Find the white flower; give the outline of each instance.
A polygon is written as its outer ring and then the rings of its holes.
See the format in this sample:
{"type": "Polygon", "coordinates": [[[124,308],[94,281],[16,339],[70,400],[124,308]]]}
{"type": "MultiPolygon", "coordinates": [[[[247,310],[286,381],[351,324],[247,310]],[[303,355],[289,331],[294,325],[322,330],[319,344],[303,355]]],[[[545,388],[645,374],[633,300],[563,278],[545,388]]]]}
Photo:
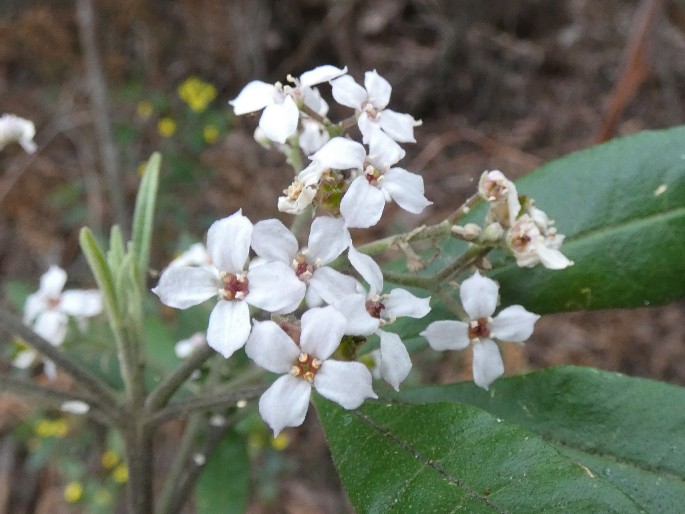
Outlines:
{"type": "Polygon", "coordinates": [[[559,249],[564,239],[563,235],[557,233],[544,212],[533,207],[532,214],[522,214],[514,223],[508,231],[506,237],[507,244],[512,251],[519,267],[533,267],[540,263],[547,268],[557,270],[570,266],[574,263],[563,255],[559,249]]]}
{"type": "Polygon", "coordinates": [[[369,294],[356,293],[344,297],[333,304],[347,319],[345,334],[366,336],[376,333],[380,338],[380,373],[384,380],[397,390],[410,371],[412,366],[410,358],[406,348],[397,334],[383,331],[378,328],[392,323],[399,317],[406,316],[414,318],[422,318],[430,312],[430,298],[419,298],[403,289],[397,288],[383,295],[383,274],[373,259],[350,246],[348,256],[351,263],[369,285],[369,294]]]}
{"type": "Polygon", "coordinates": [[[417,214],[432,203],[424,197],[424,185],[422,177],[399,167],[391,167],[401,159],[405,154],[398,144],[381,132],[377,131],[371,134],[368,157],[362,144],[344,138],[338,137],[332,139],[310,158],[324,168],[344,170],[349,169],[357,170],[358,176],[353,180],[341,201],[340,210],[348,226],[352,228],[367,228],[376,224],[380,219],[386,202],[393,200],[404,210],[417,214]]]}
{"type": "Polygon", "coordinates": [[[278,197],[278,207],[279,211],[291,214],[300,214],[312,203],[318,191],[319,183],[321,176],[325,169],[322,165],[317,162],[312,162],[309,166],[300,172],[292,184],[283,192],[285,196],[278,197]]]}
{"type": "Polygon", "coordinates": [[[87,413],[90,409],[90,405],[85,402],[77,400],[70,401],[66,401],[59,407],[62,412],[70,413],[78,415],[82,415],[87,413]]]}
{"type": "Polygon", "coordinates": [[[184,252],[169,263],[169,267],[184,266],[189,266],[212,267],[211,261],[211,257],[205,246],[201,243],[194,243],[184,252]]]}
{"type": "Polygon", "coordinates": [[[350,294],[355,291],[356,283],[354,279],[335,270],[327,265],[337,258],[351,243],[350,235],[342,219],[323,216],[315,219],[312,223],[307,247],[300,250],[296,237],[279,220],[271,219],[258,222],[254,227],[252,238],[252,246],[257,255],[268,260],[280,262],[290,265],[301,282],[308,286],[306,297],[309,307],[320,305],[321,300],[331,303],[345,294],[350,294]]]}
{"type": "Polygon", "coordinates": [[[499,349],[493,339],[514,342],[524,342],[532,334],[535,323],[541,316],[529,312],[519,305],[510,306],[502,310],[496,317],[492,317],[497,305],[499,288],[496,282],[477,273],[463,282],[460,289],[460,295],[463,307],[469,318],[469,322],[446,320],[433,322],[421,334],[436,351],[465,349],[469,344],[473,344],[473,370],[474,382],[486,390],[493,381],[504,373],[504,366],[499,349]]]}
{"type": "Polygon", "coordinates": [[[358,362],[345,362],[329,359],[340,343],[346,324],[344,317],[331,306],[311,309],[304,313],[301,320],[301,331],[299,341],[295,341],[273,321],[256,322],[245,348],[247,355],[258,365],[271,372],[284,374],[273,383],[259,400],[259,413],[273,431],[275,437],[286,427],[301,426],[307,413],[312,386],[323,396],[349,410],[359,407],[366,398],[378,398],[373,391],[371,374],[366,366],[358,362]]]}
{"type": "Polygon", "coordinates": [[[358,120],[358,125],[363,137],[363,142],[368,145],[373,132],[381,130],[395,141],[402,142],[415,142],[413,128],[422,124],[407,114],[398,113],[386,108],[389,102],[392,89],[389,83],[374,70],[365,73],[364,87],[357,84],[351,76],[345,75],[331,81],[333,98],[340,104],[355,109],[359,115],[358,120]]]}
{"type": "Polygon", "coordinates": [[[320,149],[325,143],[329,141],[330,137],[324,126],[318,121],[311,119],[302,119],[302,129],[299,138],[299,145],[304,154],[308,156],[311,155],[320,149]]]}
{"type": "Polygon", "coordinates": [[[479,195],[491,204],[488,216],[489,221],[495,221],[506,227],[510,227],[515,221],[520,211],[521,207],[516,188],[513,182],[507,179],[501,171],[497,170],[484,172],[480,177],[478,189],[479,195]]]}
{"type": "Polygon", "coordinates": [[[305,294],[305,285],[299,281],[290,267],[280,262],[272,262],[245,270],[245,265],[248,260],[253,224],[240,211],[216,222],[210,227],[207,237],[207,246],[214,267],[210,268],[185,266],[169,267],[163,272],[157,287],[153,290],[167,306],[182,309],[197,305],[214,296],[219,296],[219,301],[210,314],[206,340],[210,346],[227,358],[244,345],[251,330],[249,304],[269,312],[290,312],[298,306],[305,294]]]}
{"type": "Polygon", "coordinates": [[[264,109],[259,124],[262,129],[269,139],[282,144],[292,135],[296,132],[300,115],[298,104],[306,104],[318,112],[324,109],[321,97],[311,91],[312,86],[332,79],[346,73],[346,68],[341,69],[328,65],[316,68],[303,74],[297,79],[289,76],[288,80],[295,86],[285,86],[281,83],[271,84],[256,80],[249,83],[243,88],[237,97],[229,102],[233,106],[236,116],[264,109]]]}
{"type": "Polygon", "coordinates": [[[39,290],[27,298],[24,311],[24,323],[32,326],[35,332],[55,346],[62,345],[67,332],[69,316],[74,317],[78,322],[83,322],[85,318],[92,317],[102,312],[103,306],[101,293],[97,290],[71,290],[63,291],[67,278],[66,272],[54,264],[41,276],[39,290]]]}
{"type": "Polygon", "coordinates": [[[5,114],[0,117],[0,151],[9,144],[15,142],[19,143],[27,153],[34,153],[36,150],[36,145],[33,139],[36,133],[34,125],[32,121],[10,114],[5,114]]]}
{"type": "Polygon", "coordinates": [[[174,349],[176,355],[179,359],[183,359],[187,357],[197,349],[205,345],[206,343],[206,338],[205,334],[201,332],[197,332],[186,339],[181,340],[176,343],[174,349]]]}

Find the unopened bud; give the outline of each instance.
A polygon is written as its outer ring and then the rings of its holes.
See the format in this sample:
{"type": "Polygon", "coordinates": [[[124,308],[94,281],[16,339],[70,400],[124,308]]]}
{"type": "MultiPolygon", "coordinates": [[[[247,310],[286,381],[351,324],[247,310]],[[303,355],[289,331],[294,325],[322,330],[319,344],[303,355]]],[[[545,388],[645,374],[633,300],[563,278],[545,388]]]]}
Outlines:
{"type": "Polygon", "coordinates": [[[481,233],[481,227],[473,223],[469,223],[464,226],[455,225],[451,227],[451,232],[462,239],[468,241],[472,241],[478,239],[481,233]]]}
{"type": "Polygon", "coordinates": [[[483,231],[482,236],[482,241],[487,242],[493,242],[498,241],[503,238],[504,230],[500,223],[496,222],[493,222],[486,227],[483,231]]]}

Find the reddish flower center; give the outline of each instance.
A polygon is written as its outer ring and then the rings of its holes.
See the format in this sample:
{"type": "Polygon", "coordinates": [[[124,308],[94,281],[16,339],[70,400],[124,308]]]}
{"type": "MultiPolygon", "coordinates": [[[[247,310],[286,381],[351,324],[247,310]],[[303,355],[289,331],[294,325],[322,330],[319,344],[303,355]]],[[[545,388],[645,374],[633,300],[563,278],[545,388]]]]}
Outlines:
{"type": "Polygon", "coordinates": [[[302,281],[306,283],[312,275],[316,269],[316,267],[308,262],[303,254],[297,254],[293,261],[292,266],[298,278],[302,281]]]}
{"type": "Polygon", "coordinates": [[[306,353],[301,353],[291,369],[291,374],[304,379],[311,383],[322,364],[320,360],[306,353]]]}
{"type": "Polygon", "coordinates": [[[364,171],[365,177],[370,184],[374,186],[378,186],[380,181],[382,180],[382,174],[376,169],[372,165],[368,165],[364,171]]]}
{"type": "Polygon", "coordinates": [[[471,340],[485,338],[490,338],[490,333],[489,322],[487,318],[479,318],[481,319],[470,321],[468,331],[468,336],[471,340]]]}
{"type": "Polygon", "coordinates": [[[383,303],[379,300],[374,300],[370,299],[366,301],[365,306],[368,313],[373,317],[379,319],[381,318],[381,314],[385,307],[383,303]]]}
{"type": "Polygon", "coordinates": [[[222,288],[220,291],[221,298],[228,301],[236,299],[237,300],[241,300],[245,298],[249,292],[249,287],[248,289],[249,282],[245,274],[240,274],[236,275],[230,273],[222,272],[220,276],[222,283],[222,288]]]}

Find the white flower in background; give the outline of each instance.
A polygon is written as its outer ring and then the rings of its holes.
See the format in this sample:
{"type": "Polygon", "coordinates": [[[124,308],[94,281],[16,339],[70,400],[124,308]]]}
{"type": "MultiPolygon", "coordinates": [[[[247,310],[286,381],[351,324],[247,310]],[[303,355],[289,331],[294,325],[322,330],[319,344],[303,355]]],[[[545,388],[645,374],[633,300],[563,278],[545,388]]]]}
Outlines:
{"type": "Polygon", "coordinates": [[[0,117],[0,150],[4,149],[9,144],[15,142],[19,143],[27,153],[34,153],[36,150],[36,145],[33,139],[36,133],[34,125],[32,121],[10,114],[5,114],[0,117]]]}
{"type": "Polygon", "coordinates": [[[463,307],[469,318],[469,322],[446,320],[433,322],[420,334],[425,337],[432,348],[439,351],[464,349],[471,344],[473,345],[473,370],[474,382],[486,390],[493,381],[504,373],[504,366],[498,346],[493,339],[522,343],[531,336],[536,322],[541,316],[529,312],[519,305],[510,306],[501,311],[493,318],[497,304],[499,287],[496,282],[477,273],[463,282],[460,289],[460,295],[463,307]]]}
{"type": "Polygon", "coordinates": [[[257,365],[271,372],[284,374],[273,383],[261,397],[259,403],[259,413],[277,436],[285,427],[301,426],[307,413],[312,386],[323,396],[349,410],[357,408],[368,398],[377,398],[372,388],[372,379],[369,369],[359,362],[346,362],[329,359],[337,348],[343,336],[346,322],[343,316],[331,306],[311,309],[302,314],[300,340],[295,341],[273,321],[256,322],[245,347],[246,353],[257,365]]]}
{"type": "Polygon", "coordinates": [[[398,144],[381,132],[377,131],[371,134],[368,157],[364,148],[360,143],[341,137],[333,138],[310,158],[324,168],[344,170],[349,169],[357,170],[358,176],[353,180],[341,201],[340,211],[348,226],[352,228],[367,228],[376,224],[380,219],[386,202],[394,201],[404,210],[417,214],[433,203],[425,199],[423,177],[401,168],[392,166],[400,160],[405,154],[398,144]]]}
{"type": "Polygon", "coordinates": [[[399,317],[422,318],[430,312],[430,298],[419,298],[401,288],[392,289],[389,293],[383,294],[383,276],[380,268],[370,256],[361,253],[351,246],[348,252],[349,261],[369,285],[369,294],[357,293],[346,296],[332,304],[347,318],[345,334],[365,336],[376,333],[380,338],[379,370],[382,378],[396,390],[409,373],[412,366],[410,358],[406,348],[397,334],[383,331],[378,328],[392,323],[399,317]]]}
{"type": "Polygon", "coordinates": [[[197,349],[205,345],[206,343],[206,338],[205,334],[201,332],[197,332],[186,339],[181,340],[176,343],[174,349],[176,356],[180,359],[184,359],[194,352],[197,349]]]}
{"type": "Polygon", "coordinates": [[[311,119],[303,119],[301,132],[299,136],[299,145],[303,153],[308,156],[311,155],[320,149],[325,143],[329,141],[330,137],[324,126],[318,121],[311,119]]]}
{"type": "Polygon", "coordinates": [[[271,84],[256,80],[249,83],[243,88],[237,97],[229,102],[233,106],[236,116],[264,109],[258,125],[269,139],[282,144],[296,132],[300,115],[298,104],[302,105],[306,104],[315,111],[327,110],[325,103],[317,93],[313,93],[311,87],[317,84],[329,81],[347,72],[346,68],[341,69],[328,65],[316,68],[301,75],[299,79],[289,76],[288,80],[295,85],[291,86],[279,83],[271,84]]]}
{"type": "Polygon", "coordinates": [[[103,308],[102,297],[98,290],[69,290],[63,291],[67,278],[66,272],[54,264],[41,276],[39,290],[28,297],[25,304],[24,313],[24,323],[31,326],[35,332],[55,346],[61,345],[66,335],[70,316],[76,319],[82,325],[86,318],[92,317],[101,313],[103,308]]]}
{"type": "Polygon", "coordinates": [[[357,121],[365,144],[369,143],[373,132],[381,130],[396,142],[415,142],[413,128],[422,124],[409,115],[396,112],[386,108],[389,102],[392,89],[390,84],[374,70],[365,73],[364,87],[356,83],[350,75],[344,75],[331,81],[333,98],[340,104],[355,109],[359,116],[357,121]]]}
{"type": "Polygon", "coordinates": [[[495,221],[506,227],[512,226],[520,212],[521,206],[516,188],[513,182],[507,179],[501,171],[497,170],[483,172],[479,181],[478,191],[481,197],[490,202],[491,206],[488,217],[491,221],[495,221]]]}
{"type": "Polygon", "coordinates": [[[323,170],[319,171],[318,164],[312,163],[311,165],[300,172],[293,182],[287,189],[283,191],[284,195],[278,198],[278,210],[290,214],[300,214],[312,203],[318,191],[320,177],[323,170]]]}
{"type": "Polygon", "coordinates": [[[211,257],[204,244],[200,243],[194,243],[184,252],[169,263],[169,267],[184,266],[189,266],[212,267],[211,261],[211,257]]]}
{"type": "Polygon", "coordinates": [[[323,216],[315,218],[312,223],[307,247],[300,250],[297,240],[290,230],[277,219],[264,220],[255,224],[252,236],[252,247],[257,255],[267,260],[285,263],[292,268],[301,282],[307,286],[306,300],[310,307],[320,305],[322,300],[329,304],[343,295],[355,292],[356,283],[354,279],[327,266],[351,245],[351,237],[342,219],[323,216]]]}
{"type": "Polygon", "coordinates": [[[525,213],[518,218],[507,232],[506,241],[520,267],[533,267],[540,263],[548,269],[560,270],[572,265],[574,263],[563,255],[559,249],[565,237],[558,233],[544,212],[532,206],[530,214],[525,213]]]}
{"type": "Polygon", "coordinates": [[[201,303],[214,296],[218,296],[219,300],[210,315],[207,333],[207,341],[210,346],[227,358],[244,345],[251,329],[249,305],[271,312],[292,312],[299,304],[305,295],[305,286],[298,279],[290,267],[280,262],[274,262],[244,270],[248,259],[253,228],[252,223],[239,211],[230,216],[215,222],[208,231],[207,246],[213,264],[212,268],[186,266],[168,267],[162,274],[157,287],[153,289],[163,303],[174,308],[185,309],[201,303]]]}
{"type": "Polygon", "coordinates": [[[63,412],[80,415],[86,414],[90,410],[90,406],[88,403],[78,400],[65,401],[60,407],[60,410],[63,412]]]}

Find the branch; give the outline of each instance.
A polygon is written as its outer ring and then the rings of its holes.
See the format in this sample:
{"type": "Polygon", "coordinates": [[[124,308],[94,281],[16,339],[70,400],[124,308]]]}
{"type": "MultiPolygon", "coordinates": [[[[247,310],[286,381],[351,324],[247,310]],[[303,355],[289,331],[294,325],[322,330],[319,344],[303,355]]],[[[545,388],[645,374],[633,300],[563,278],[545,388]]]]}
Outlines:
{"type": "Polygon", "coordinates": [[[116,417],[115,409],[119,402],[115,391],[98,377],[82,367],[79,364],[28,327],[19,319],[4,309],[0,307],[0,332],[4,332],[9,335],[18,335],[29,345],[37,351],[54,362],[59,367],[71,376],[77,384],[84,388],[102,410],[116,417]]]}

